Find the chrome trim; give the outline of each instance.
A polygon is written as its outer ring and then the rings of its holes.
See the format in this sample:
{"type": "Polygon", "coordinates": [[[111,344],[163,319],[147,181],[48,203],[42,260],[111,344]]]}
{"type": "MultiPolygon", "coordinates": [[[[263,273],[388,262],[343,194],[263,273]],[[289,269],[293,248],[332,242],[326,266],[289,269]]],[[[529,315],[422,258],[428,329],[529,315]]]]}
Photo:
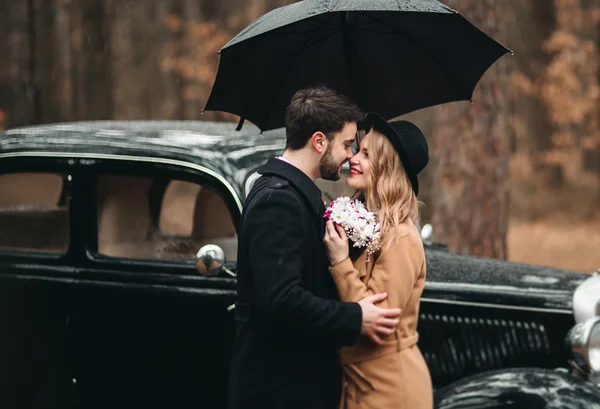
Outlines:
{"type": "Polygon", "coordinates": [[[430,298],[422,297],[421,302],[425,301],[426,302],[444,304],[458,305],[471,306],[491,308],[500,309],[506,309],[524,311],[540,312],[555,313],[571,315],[572,311],[568,310],[533,307],[519,306],[508,305],[498,304],[492,304],[477,302],[460,301],[435,299],[430,298]]]}
{"type": "Polygon", "coordinates": [[[527,296],[533,294],[537,294],[545,296],[558,295],[564,295],[565,291],[563,290],[554,290],[546,288],[518,287],[514,285],[496,284],[484,284],[457,282],[426,282],[426,289],[432,289],[445,290],[477,292],[484,294],[487,293],[494,293],[499,291],[509,293],[515,295],[527,296]]]}
{"type": "Polygon", "coordinates": [[[0,159],[12,157],[52,157],[63,158],[86,159],[102,159],[128,161],[150,163],[156,163],[184,167],[196,170],[207,174],[215,178],[225,185],[233,197],[241,215],[242,209],[242,203],[235,190],[231,184],[224,178],[216,172],[203,166],[179,160],[152,157],[110,154],[69,153],[61,152],[33,152],[26,151],[22,152],[6,153],[0,155],[0,159]]]}
{"type": "MultiPolygon", "coordinates": [[[[107,287],[123,289],[132,289],[158,291],[165,291],[179,293],[183,293],[207,295],[217,296],[226,295],[236,297],[236,291],[232,289],[228,289],[200,287],[184,287],[175,285],[163,284],[141,283],[129,282],[125,283],[115,281],[80,278],[62,278],[33,275],[11,275],[11,277],[24,280],[35,280],[54,283],[63,283],[81,285],[94,285],[100,287],[107,287]]],[[[214,280],[214,278],[210,278],[209,280],[214,280]]],[[[212,281],[204,281],[209,283],[212,281]]]]}
{"type": "Polygon", "coordinates": [[[570,361],[574,368],[582,372],[585,376],[592,375],[596,376],[600,375],[600,367],[593,368],[590,353],[590,340],[594,329],[600,325],[600,317],[593,317],[582,323],[576,324],[568,333],[565,340],[565,344],[568,345],[571,350],[572,356],[570,361]]]}

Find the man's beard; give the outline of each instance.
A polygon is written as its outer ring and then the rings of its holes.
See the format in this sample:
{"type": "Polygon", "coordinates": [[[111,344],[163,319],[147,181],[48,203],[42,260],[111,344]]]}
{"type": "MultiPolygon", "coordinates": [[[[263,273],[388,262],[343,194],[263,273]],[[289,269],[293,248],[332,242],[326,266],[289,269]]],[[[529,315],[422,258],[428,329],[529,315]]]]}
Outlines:
{"type": "Polygon", "coordinates": [[[319,165],[319,169],[321,178],[325,180],[333,181],[337,181],[341,178],[340,169],[341,164],[335,162],[334,158],[331,154],[331,143],[330,143],[322,157],[320,158],[319,165]]]}

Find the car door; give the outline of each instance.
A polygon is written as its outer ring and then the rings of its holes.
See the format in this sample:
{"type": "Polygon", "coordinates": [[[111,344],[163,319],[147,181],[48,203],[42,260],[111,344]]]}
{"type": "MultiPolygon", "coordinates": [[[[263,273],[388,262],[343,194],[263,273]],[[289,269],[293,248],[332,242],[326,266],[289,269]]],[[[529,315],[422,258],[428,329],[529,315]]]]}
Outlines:
{"type": "Polygon", "coordinates": [[[77,198],[72,198],[72,184],[77,176],[67,163],[59,161],[17,158],[0,160],[0,407],[8,409],[42,408],[64,408],[70,405],[71,382],[69,363],[68,324],[71,295],[70,283],[75,273],[73,254],[76,250],[70,240],[77,236],[73,209],[77,207],[77,198]]]}
{"type": "Polygon", "coordinates": [[[215,179],[197,171],[188,171],[158,164],[105,162],[90,163],[86,172],[88,205],[87,229],[88,259],[78,275],[74,331],[77,403],[80,408],[143,408],[225,407],[229,356],[234,333],[233,318],[226,308],[235,301],[235,280],[224,276],[208,277],[201,276],[195,266],[195,254],[203,244],[216,244],[222,247],[233,263],[237,254],[236,209],[231,194],[215,179]]]}

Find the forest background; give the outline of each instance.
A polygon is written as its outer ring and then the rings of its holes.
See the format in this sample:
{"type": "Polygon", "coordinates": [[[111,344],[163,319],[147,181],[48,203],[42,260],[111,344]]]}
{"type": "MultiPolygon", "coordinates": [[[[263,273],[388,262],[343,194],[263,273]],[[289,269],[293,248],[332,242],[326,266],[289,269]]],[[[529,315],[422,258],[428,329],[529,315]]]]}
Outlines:
{"type": "MultiPolygon", "coordinates": [[[[431,162],[422,179],[423,221],[433,223],[436,240],[447,244],[451,251],[589,272],[600,268],[600,0],[441,0],[458,11],[479,28],[515,52],[505,56],[484,75],[474,94],[473,103],[458,102],[422,110],[405,116],[422,127],[431,145],[431,162]]],[[[283,0],[0,0],[0,130],[32,124],[99,119],[174,119],[236,121],[236,116],[215,112],[201,113],[218,69],[218,50],[248,23],[271,9],[294,2],[283,0]]]]}

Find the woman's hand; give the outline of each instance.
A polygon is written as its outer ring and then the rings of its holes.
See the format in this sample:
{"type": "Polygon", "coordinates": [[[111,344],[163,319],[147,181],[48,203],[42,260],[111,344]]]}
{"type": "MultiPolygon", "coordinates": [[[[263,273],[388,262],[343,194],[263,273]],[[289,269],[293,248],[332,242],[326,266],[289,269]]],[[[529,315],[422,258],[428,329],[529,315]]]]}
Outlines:
{"type": "Polygon", "coordinates": [[[344,230],[342,227],[329,220],[326,224],[326,229],[324,237],[324,242],[330,264],[335,264],[346,259],[349,255],[348,239],[344,230]]]}

